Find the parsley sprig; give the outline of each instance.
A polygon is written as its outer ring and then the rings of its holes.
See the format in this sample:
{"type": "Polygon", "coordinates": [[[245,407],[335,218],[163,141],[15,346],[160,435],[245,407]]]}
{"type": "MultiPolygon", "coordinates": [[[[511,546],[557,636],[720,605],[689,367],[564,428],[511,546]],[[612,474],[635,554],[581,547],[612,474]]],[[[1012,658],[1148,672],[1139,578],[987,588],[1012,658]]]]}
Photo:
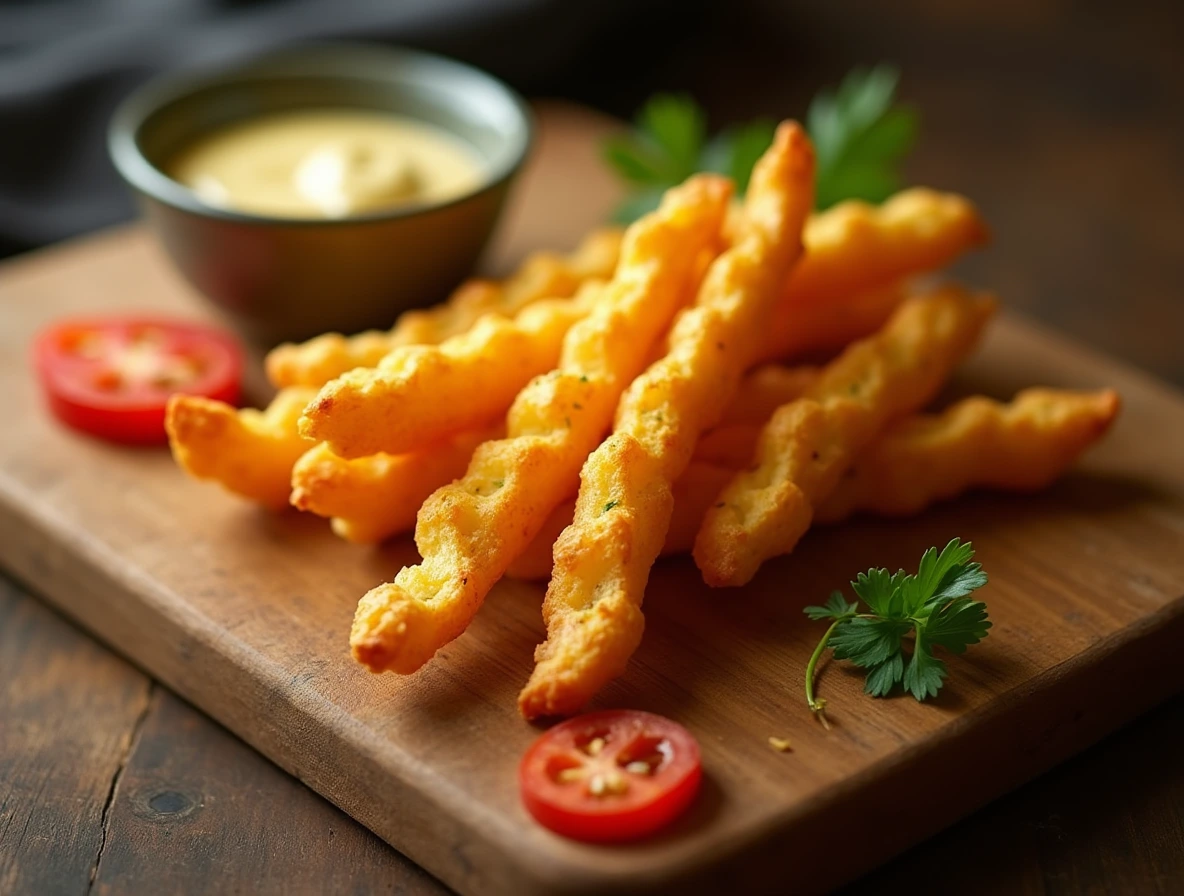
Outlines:
{"type": "MultiPolygon", "coordinates": [[[[850,197],[879,202],[902,187],[899,166],[916,140],[918,119],[913,109],[894,103],[899,73],[888,65],[851,71],[835,91],[823,90],[812,100],[805,122],[817,152],[816,206],[821,210],[850,197]]],[[[734,179],[738,196],[745,192],[754,164],[772,142],[776,121],[762,118],[726,129],[708,140],[705,113],[689,95],[658,94],[650,98],[636,116],[634,130],[607,138],[602,147],[604,158],[628,185],[629,194],[613,215],[619,223],[628,223],[657,207],[663,192],[698,171],[714,171],[734,179]]]]}
{"type": "Polygon", "coordinates": [[[935,644],[959,655],[986,637],[991,626],[985,604],[968,597],[988,582],[988,577],[974,560],[973,546],[954,537],[939,554],[935,547],[925,551],[916,575],[879,568],[859,574],[851,584],[856,595],[867,605],[868,612],[859,612],[859,601],[848,602],[840,591],[833,592],[825,605],[804,607],[805,614],[812,620],[833,620],[807,664],[805,688],[807,703],[825,725],[825,700],[816,697],[814,689],[817,666],[827,646],[833,647],[835,659],[848,660],[867,671],[864,691],[875,698],[889,695],[899,683],[920,702],[937,695],[947,675],[946,663],[932,655],[935,644]],[[911,635],[911,651],[905,650],[911,635]]]}

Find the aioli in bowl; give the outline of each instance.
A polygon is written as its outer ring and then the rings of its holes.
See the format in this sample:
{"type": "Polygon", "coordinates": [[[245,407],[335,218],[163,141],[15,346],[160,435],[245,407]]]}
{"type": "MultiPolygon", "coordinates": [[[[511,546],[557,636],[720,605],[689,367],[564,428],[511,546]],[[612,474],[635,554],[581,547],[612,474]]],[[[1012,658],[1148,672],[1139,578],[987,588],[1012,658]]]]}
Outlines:
{"type": "Polygon", "coordinates": [[[474,151],[455,136],[430,124],[374,110],[354,109],[307,109],[269,114],[214,130],[184,148],[163,166],[169,175],[193,190],[205,202],[212,206],[265,215],[298,218],[341,218],[386,210],[402,205],[445,202],[478,188],[487,172],[474,151]]]}

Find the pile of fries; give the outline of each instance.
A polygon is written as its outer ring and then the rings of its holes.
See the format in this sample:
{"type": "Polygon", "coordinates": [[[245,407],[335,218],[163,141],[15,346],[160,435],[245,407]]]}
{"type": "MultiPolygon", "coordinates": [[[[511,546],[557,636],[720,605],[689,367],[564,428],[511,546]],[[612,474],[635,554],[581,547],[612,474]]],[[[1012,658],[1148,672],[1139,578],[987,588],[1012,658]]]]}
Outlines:
{"type": "Polygon", "coordinates": [[[415,672],[465,629],[502,575],[551,579],[542,609],[548,632],[518,706],[527,718],[573,713],[623,669],[643,636],[642,602],[651,567],[659,555],[690,552],[709,586],[743,586],[768,558],[790,552],[813,523],[834,523],[859,512],[904,516],[975,487],[1028,490],[1048,485],[1105,432],[1119,408],[1116,394],[1031,389],[1005,404],[973,396],[933,416],[921,413],[977,341],[996,308],[994,298],[951,284],[925,290],[909,285],[985,241],[986,231],[972,203],[956,195],[910,188],[876,207],[852,201],[813,215],[814,158],[804,130],[788,121],[758,164],[743,204],[733,209],[730,180],[699,174],[667,193],[659,209],[624,231],[596,231],[570,256],[537,254],[505,282],[470,282],[439,307],[403,315],[392,330],[345,337],[334,334],[273,350],[266,369],[279,394],[265,410],[239,410],[202,398],[175,395],[168,409],[168,430],[175,458],[187,472],[269,507],[293,506],[330,519],[334,533],[353,542],[374,543],[413,530],[423,560],[361,597],[350,637],[354,658],[373,671],[415,672]],[[834,356],[822,367],[784,366],[797,358],[834,356]]]}

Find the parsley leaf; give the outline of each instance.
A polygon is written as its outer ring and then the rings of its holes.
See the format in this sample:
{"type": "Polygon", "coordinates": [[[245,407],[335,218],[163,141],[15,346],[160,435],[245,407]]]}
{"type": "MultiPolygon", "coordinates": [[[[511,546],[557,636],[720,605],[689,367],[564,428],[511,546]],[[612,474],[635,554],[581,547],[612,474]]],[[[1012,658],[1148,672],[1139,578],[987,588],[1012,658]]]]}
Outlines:
{"type": "Polygon", "coordinates": [[[806,671],[806,695],[809,706],[825,725],[824,702],[813,694],[817,665],[828,645],[836,659],[849,661],[867,670],[864,692],[875,697],[888,696],[899,684],[919,702],[937,696],[948,674],[945,662],[933,655],[934,644],[958,655],[985,638],[991,626],[985,604],[967,596],[987,583],[987,576],[975,561],[973,546],[954,538],[940,551],[932,547],[923,554],[916,575],[874,568],[859,574],[851,584],[857,596],[867,605],[868,613],[858,612],[858,602],[848,602],[841,592],[833,592],[825,605],[805,607],[804,612],[811,620],[834,620],[811,656],[806,671]]]}
{"type": "Polygon", "coordinates": [[[859,666],[866,667],[877,666],[900,652],[902,636],[909,631],[908,623],[895,619],[864,616],[857,616],[836,630],[830,641],[836,659],[847,659],[859,666]]]}
{"type": "Polygon", "coordinates": [[[871,569],[866,573],[860,573],[852,584],[854,592],[865,601],[873,613],[883,616],[899,614],[901,580],[906,577],[903,570],[891,576],[886,569],[871,569]]]}
{"type": "Polygon", "coordinates": [[[928,617],[925,627],[926,638],[956,654],[964,653],[971,645],[978,643],[986,637],[991,624],[988,620],[987,608],[984,603],[961,597],[943,606],[928,617]]]}
{"type": "Polygon", "coordinates": [[[903,687],[912,694],[916,700],[921,701],[937,695],[947,675],[947,670],[944,662],[934,657],[928,644],[924,640],[919,629],[912,656],[904,670],[903,687]]]}
{"type": "MultiPolygon", "coordinates": [[[[705,112],[691,97],[679,94],[655,94],[637,112],[632,130],[606,138],[602,146],[602,157],[628,186],[628,195],[614,213],[616,222],[626,224],[657,208],[664,192],[698,171],[713,171],[734,179],[738,196],[746,192],[754,164],[774,140],[776,121],[765,117],[724,129],[708,141],[705,112]]],[[[898,166],[916,141],[919,120],[914,110],[894,103],[899,72],[888,65],[850,71],[836,90],[822,90],[810,104],[805,121],[817,154],[816,206],[821,210],[850,197],[879,202],[902,187],[898,166]]]]}
{"type": "Polygon", "coordinates": [[[900,72],[885,64],[869,69],[855,69],[844,78],[837,91],[823,90],[812,101],[806,117],[807,127],[817,153],[816,206],[821,210],[850,197],[878,202],[900,189],[902,182],[898,170],[899,163],[915,143],[919,118],[913,109],[893,105],[900,72]]]}
{"type": "Polygon", "coordinates": [[[815,605],[805,607],[804,611],[810,619],[816,621],[827,618],[838,619],[855,613],[858,603],[848,603],[840,591],[833,591],[824,607],[815,605]]]}
{"type": "Polygon", "coordinates": [[[865,683],[865,693],[875,697],[886,697],[902,679],[904,666],[902,655],[898,652],[885,661],[869,669],[865,683]]]}

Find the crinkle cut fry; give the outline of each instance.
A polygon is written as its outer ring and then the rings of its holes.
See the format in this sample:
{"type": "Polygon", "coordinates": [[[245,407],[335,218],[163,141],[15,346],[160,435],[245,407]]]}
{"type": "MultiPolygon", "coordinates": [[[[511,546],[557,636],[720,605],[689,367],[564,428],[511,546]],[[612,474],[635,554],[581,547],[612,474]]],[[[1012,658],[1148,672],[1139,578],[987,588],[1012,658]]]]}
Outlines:
{"type": "Polygon", "coordinates": [[[1034,491],[1047,487],[1109,429],[1120,410],[1121,400],[1115,391],[1080,392],[1033,387],[1020,392],[1009,404],[978,396],[961,400],[940,414],[906,417],[859,457],[815,515],[818,523],[835,523],[863,511],[885,516],[907,516],[976,487],[1009,491],[1034,491]]]}
{"type": "Polygon", "coordinates": [[[902,190],[878,205],[850,199],[808,219],[803,239],[807,252],[786,283],[786,299],[823,302],[836,296],[848,295],[898,281],[907,275],[940,269],[964,251],[988,241],[989,233],[974,204],[961,195],[919,187],[902,190]]]}
{"type": "Polygon", "coordinates": [[[804,397],[781,407],[765,426],[759,439],[753,468],[736,475],[707,514],[692,553],[707,583],[713,587],[742,585],[751,579],[765,559],[791,551],[811,523],[814,507],[825,500],[856,456],[893,420],[917,410],[933,398],[957,362],[972,348],[995,306],[994,300],[952,286],[907,300],[878,335],[854,344],[827,367],[804,397]]]}
{"type": "Polygon", "coordinates": [[[618,270],[590,315],[573,327],[565,339],[559,368],[529,384],[517,397],[507,417],[507,438],[479,446],[464,477],[434,493],[420,509],[415,537],[424,562],[401,570],[394,581],[371,590],[359,603],[350,641],[355,658],[373,671],[409,673],[421,667],[440,648],[464,631],[488,592],[546,521],[548,514],[575,489],[581,464],[609,426],[620,394],[643,366],[651,346],[693,292],[706,262],[719,250],[721,228],[731,192],[729,180],[702,174],[667,193],[658,211],[639,220],[627,233],[618,270]]]}
{"type": "MultiPolygon", "coordinates": [[[[786,284],[785,297],[787,306],[801,300],[816,302],[891,282],[903,276],[939,269],[966,250],[987,241],[988,232],[972,202],[961,196],[920,187],[903,190],[878,207],[855,201],[841,203],[810,218],[803,237],[808,253],[786,284]]],[[[445,304],[433,309],[406,312],[391,331],[370,331],[350,337],[328,333],[304,343],[279,345],[267,358],[268,376],[277,387],[292,385],[319,386],[355,367],[374,367],[390,351],[402,345],[438,343],[469,328],[489,311],[511,316],[540,298],[571,296],[585,279],[609,279],[618,259],[622,232],[608,228],[591,233],[570,257],[541,252],[528,258],[519,271],[503,283],[479,280],[466,282],[445,304]]],[[[769,360],[788,355],[794,348],[773,342],[761,357],[769,360]]],[[[793,329],[777,325],[771,329],[793,340],[793,329]]],[[[869,297],[863,313],[876,313],[869,297]]]]}
{"type": "Polygon", "coordinates": [[[553,576],[542,608],[548,637],[536,652],[536,669],[519,697],[519,709],[526,718],[571,713],[583,705],[603,684],[620,673],[640,641],[644,625],[640,607],[652,564],[660,552],[672,511],[671,486],[688,464],[700,433],[720,420],[743,375],[761,348],[762,325],[779,299],[780,287],[802,251],[801,232],[813,202],[814,154],[803,129],[788,121],[779,127],[772,146],[756,164],[745,204],[742,228],[737,242],[711,265],[693,307],[682,313],[671,330],[668,353],[639,376],[622,397],[613,434],[593,452],[584,465],[573,522],[555,542],[553,576]]]}
{"type": "MultiPolygon", "coordinates": [[[[986,231],[972,204],[962,197],[918,188],[904,191],[878,207],[846,202],[809,219],[804,238],[809,253],[788,281],[761,357],[774,360],[797,352],[836,349],[878,327],[901,298],[894,286],[834,300],[804,301],[803,288],[819,290],[821,295],[839,295],[845,286],[877,284],[889,277],[915,273],[939,266],[985,238],[986,231]],[[862,263],[855,258],[856,251],[867,252],[862,263]]],[[[439,342],[490,309],[510,313],[535,301],[574,288],[576,280],[610,273],[617,259],[620,234],[613,229],[593,233],[567,262],[548,254],[532,258],[505,285],[474,280],[457,292],[444,311],[410,312],[400,319],[398,343],[439,342]]],[[[294,366],[309,361],[307,380],[317,385],[354,366],[375,364],[391,349],[386,332],[352,337],[329,336],[300,346],[281,347],[268,357],[274,367],[277,358],[287,357],[294,366]],[[340,353],[343,344],[362,354],[340,353]],[[318,356],[328,365],[315,371],[318,356]],[[365,355],[367,339],[376,347],[365,355]]],[[[271,506],[282,506],[279,496],[287,486],[292,471],[284,469],[283,457],[296,456],[298,415],[290,417],[290,429],[282,435],[270,426],[262,434],[251,424],[231,428],[242,434],[258,433],[253,450],[262,455],[253,462],[257,479],[224,484],[244,497],[260,493],[271,506]],[[286,455],[263,458],[278,446],[290,448],[286,455]]],[[[235,466],[222,465],[233,476],[235,466]]]]}
{"type": "MultiPolygon", "coordinates": [[[[721,441],[729,445],[740,443],[738,448],[726,456],[731,457],[744,455],[738,466],[749,461],[761,425],[783,404],[800,396],[818,375],[818,369],[810,366],[790,367],[768,364],[754,369],[745,376],[720,420],[720,425],[702,435],[696,446],[695,459],[699,460],[702,447],[721,441]]],[[[507,572],[513,578],[532,580],[549,578],[551,573],[553,545],[563,530],[573,521],[575,497],[556,508],[526,551],[516,559],[507,572]]],[[[689,522],[680,516],[678,509],[679,484],[675,485],[676,512],[671,522],[671,530],[689,526],[692,540],[702,518],[701,512],[689,522]]],[[[710,496],[711,500],[731,475],[730,468],[722,467],[726,474],[725,478],[710,496]]],[[[693,464],[678,482],[687,478],[697,464],[693,464]]]]}
{"type": "MultiPolygon", "coordinates": [[[[860,454],[840,483],[815,512],[813,524],[836,524],[860,512],[892,517],[915,515],[934,504],[976,489],[1028,492],[1046,487],[1066,471],[1082,453],[1107,433],[1122,405],[1114,390],[1087,392],[1034,388],[1021,391],[1011,402],[1003,403],[979,395],[963,399],[941,413],[909,416],[894,425],[860,454]]],[[[741,465],[724,466],[701,460],[697,456],[674,486],[674,513],[661,554],[666,555],[690,552],[703,518],[741,465]]],[[[531,548],[518,559],[510,574],[520,579],[537,580],[551,575],[551,545],[572,518],[574,500],[558,508],[531,548]]]]}
{"type": "Polygon", "coordinates": [[[515,396],[533,377],[555,368],[566,332],[589,312],[603,289],[602,281],[587,281],[574,299],[546,300],[532,304],[512,319],[496,315],[483,316],[470,330],[436,345],[403,346],[389,353],[376,368],[352,370],[325,385],[300,420],[300,431],[306,438],[327,442],[332,451],[348,460],[378,453],[401,454],[481,426],[503,415],[515,396]]]}
{"type": "Polygon", "coordinates": [[[433,308],[404,312],[390,331],[373,330],[347,337],[337,333],[323,334],[303,343],[279,345],[267,355],[266,366],[268,377],[277,387],[299,385],[318,387],[356,367],[374,367],[395,347],[417,344],[437,344],[468,329],[489,312],[511,317],[538,300],[573,296],[585,280],[610,278],[619,258],[621,233],[612,227],[591,232],[569,257],[545,251],[529,255],[518,271],[502,282],[472,279],[459,287],[447,301],[433,308]]]}
{"type": "MultiPolygon", "coordinates": [[[[301,431],[307,438],[327,441],[335,453],[351,459],[379,452],[402,453],[482,424],[498,415],[530,377],[554,367],[564,332],[590,309],[592,292],[586,283],[576,304],[563,300],[537,302],[512,320],[497,316],[481,318],[472,330],[433,346],[405,346],[391,351],[376,368],[352,370],[326,385],[301,421],[301,431]]],[[[760,358],[775,358],[807,351],[821,352],[837,349],[879,328],[905,297],[901,285],[882,285],[884,275],[914,272],[963,248],[978,219],[970,205],[960,197],[917,190],[899,194],[880,207],[848,202],[813,218],[819,260],[803,282],[822,293],[822,299],[807,301],[791,289],[779,301],[760,358]],[[865,247],[873,254],[900,245],[909,267],[891,258],[862,266],[850,258],[852,247],[865,247]],[[835,282],[871,287],[854,294],[838,295],[827,284],[835,282]]]]}
{"type": "Polygon", "coordinates": [[[462,433],[442,442],[399,455],[377,454],[352,460],[339,457],[323,443],[314,446],[297,461],[291,473],[291,504],[299,509],[330,518],[332,530],[341,538],[355,543],[374,544],[414,528],[417,509],[439,487],[464,474],[473,452],[483,441],[501,436],[501,423],[494,427],[462,433]]]}
{"type": "Polygon", "coordinates": [[[989,233],[974,204],[961,195],[919,187],[900,191],[878,206],[851,199],[810,217],[804,230],[805,255],[792,272],[767,332],[771,334],[759,358],[774,361],[805,349],[840,349],[853,339],[879,328],[903,298],[893,284],[904,278],[943,267],[965,251],[988,241],[989,233]],[[851,297],[837,304],[831,302],[840,297],[851,297]],[[803,344],[803,334],[809,334],[809,343],[803,344]]]}
{"type": "Polygon", "coordinates": [[[230,405],[198,396],[174,395],[169,400],[166,413],[166,427],[172,452],[177,464],[194,478],[216,480],[227,490],[273,509],[279,509],[288,506],[290,474],[293,464],[312,444],[298,434],[296,423],[304,407],[315,393],[312,389],[293,387],[280,391],[266,410],[237,409],[230,405]]]}
{"type": "MultiPolygon", "coordinates": [[[[410,468],[405,461],[394,462],[386,453],[347,462],[326,450],[311,451],[292,476],[293,489],[303,491],[300,500],[292,499],[296,507],[334,518],[333,531],[352,541],[373,543],[403,532],[414,523],[413,511],[397,500],[367,500],[367,495],[408,495],[402,483],[410,468]]],[[[744,463],[751,455],[759,428],[779,405],[799,396],[818,373],[817,368],[767,364],[748,372],[716,428],[702,436],[695,455],[708,460],[724,460],[744,454],[744,463]]],[[[877,316],[870,319],[862,310],[869,305],[868,294],[831,300],[825,312],[811,303],[798,303],[802,313],[791,318],[797,342],[803,352],[823,352],[832,348],[837,334],[844,344],[875,331],[883,321],[877,316]]],[[[543,546],[537,537],[528,550],[510,566],[509,574],[516,577],[540,578],[539,570],[550,571],[553,538],[571,522],[571,507],[543,546]]],[[[870,302],[886,316],[905,297],[901,286],[873,291],[870,302]]],[[[435,483],[436,487],[464,472],[463,463],[458,471],[435,483]]],[[[450,446],[466,439],[463,433],[447,441],[450,446]]],[[[686,524],[684,520],[674,520],[674,525],[686,524]]],[[[420,454],[417,448],[407,458],[420,454]]]]}

